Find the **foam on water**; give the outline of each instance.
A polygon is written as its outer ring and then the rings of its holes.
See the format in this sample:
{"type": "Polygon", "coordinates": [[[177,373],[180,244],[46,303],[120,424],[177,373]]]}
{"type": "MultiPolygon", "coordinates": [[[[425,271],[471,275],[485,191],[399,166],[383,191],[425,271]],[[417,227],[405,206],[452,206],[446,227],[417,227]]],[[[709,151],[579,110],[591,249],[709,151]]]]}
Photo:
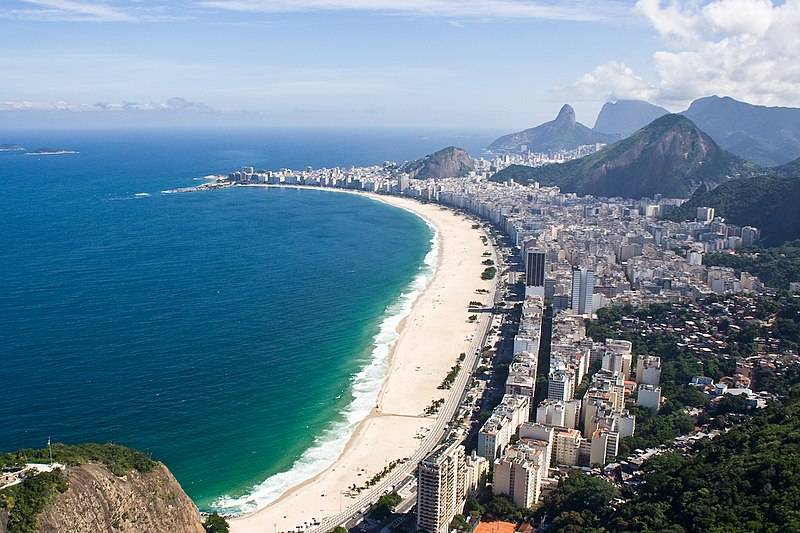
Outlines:
{"type": "Polygon", "coordinates": [[[433,233],[430,247],[418,274],[409,286],[392,305],[387,308],[374,340],[368,364],[351,379],[352,401],[337,420],[326,430],[316,438],[312,446],[304,452],[288,471],[273,475],[251,488],[242,496],[222,496],[212,503],[213,510],[225,514],[241,515],[259,510],[280,497],[286,490],[321,473],[338,459],[357,426],[370,412],[375,404],[385,379],[392,347],[399,337],[398,329],[402,321],[409,315],[416,300],[432,279],[437,267],[439,248],[439,238],[437,230],[429,220],[422,217],[433,233]]]}

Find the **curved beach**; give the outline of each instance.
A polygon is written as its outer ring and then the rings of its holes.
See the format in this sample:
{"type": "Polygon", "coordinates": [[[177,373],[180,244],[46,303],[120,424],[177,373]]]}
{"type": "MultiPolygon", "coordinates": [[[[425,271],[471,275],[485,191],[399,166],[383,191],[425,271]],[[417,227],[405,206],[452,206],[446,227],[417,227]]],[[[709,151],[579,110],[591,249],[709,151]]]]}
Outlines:
{"type": "Polygon", "coordinates": [[[410,456],[420,446],[421,438],[434,423],[435,417],[424,415],[425,409],[452,391],[437,389],[461,353],[467,350],[477,325],[468,321],[468,305],[471,300],[484,301],[489,297],[475,292],[479,288],[491,289],[494,282],[481,280],[483,252],[494,252],[480,240],[483,230],[473,229],[473,221],[441,206],[421,203],[405,198],[369,195],[374,199],[408,210],[422,217],[436,228],[439,248],[436,270],[426,289],[420,294],[407,317],[399,326],[399,336],[392,349],[387,374],[376,405],[365,419],[360,422],[339,458],[326,470],[306,481],[287,490],[282,496],[259,511],[230,521],[232,533],[304,530],[313,522],[337,513],[351,501],[346,489],[353,486],[362,487],[390,463],[410,456]]]}

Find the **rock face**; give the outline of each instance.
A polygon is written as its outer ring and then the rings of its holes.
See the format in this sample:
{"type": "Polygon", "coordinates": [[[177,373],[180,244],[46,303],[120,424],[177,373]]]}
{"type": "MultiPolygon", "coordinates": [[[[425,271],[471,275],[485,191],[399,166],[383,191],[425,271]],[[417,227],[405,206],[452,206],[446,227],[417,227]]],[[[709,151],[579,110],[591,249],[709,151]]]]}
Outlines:
{"type": "Polygon", "coordinates": [[[562,164],[550,165],[538,168],[524,167],[511,167],[494,175],[492,179],[499,182],[513,179],[518,182],[538,181],[544,185],[558,185],[563,191],[609,197],[618,196],[632,198],[650,197],[657,194],[673,197],[688,197],[701,184],[714,186],[730,178],[750,176],[758,172],[755,167],[726,152],[684,116],[672,114],[657,119],[631,136],[591,155],[562,164]]]}
{"type": "Polygon", "coordinates": [[[596,132],[576,121],[575,110],[568,104],[563,106],[555,120],[544,123],[538,126],[498,138],[488,146],[488,150],[497,153],[550,152],[575,149],[580,146],[598,143],[608,143],[617,140],[619,136],[596,132]]]}
{"type": "Polygon", "coordinates": [[[96,533],[100,532],[131,533],[203,533],[204,531],[197,509],[165,466],[158,464],[148,473],[132,471],[123,477],[117,477],[105,466],[97,464],[86,464],[70,468],[68,474],[69,488],[46,507],[38,517],[39,531],[43,533],[96,533]]]}
{"type": "Polygon", "coordinates": [[[695,100],[683,114],[694,122],[701,129],[707,133],[723,148],[738,156],[762,165],[771,166],[780,165],[800,157],[800,108],[757,106],[728,97],[709,96],[695,100]]]}
{"type": "Polygon", "coordinates": [[[401,170],[410,174],[415,178],[420,179],[428,179],[464,177],[474,168],[474,163],[472,159],[466,151],[460,148],[451,146],[428,155],[421,159],[407,163],[401,167],[401,170]]]}
{"type": "Polygon", "coordinates": [[[662,107],[639,100],[620,100],[615,102],[607,102],[600,111],[593,129],[598,132],[609,134],[614,134],[626,137],[660,117],[670,113],[662,107]]]}

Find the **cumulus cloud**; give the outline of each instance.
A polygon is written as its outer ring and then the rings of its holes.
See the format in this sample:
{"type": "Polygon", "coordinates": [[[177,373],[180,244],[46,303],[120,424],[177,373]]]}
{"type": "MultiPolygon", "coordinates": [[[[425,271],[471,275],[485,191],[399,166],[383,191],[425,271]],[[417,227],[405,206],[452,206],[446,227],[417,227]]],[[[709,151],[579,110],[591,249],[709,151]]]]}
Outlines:
{"type": "Polygon", "coordinates": [[[676,0],[665,3],[660,0],[638,0],[635,9],[662,37],[666,47],[653,55],[655,80],[649,85],[631,70],[620,63],[611,62],[580,78],[574,86],[585,93],[593,91],[597,98],[607,98],[621,95],[645,97],[667,105],[682,106],[696,98],[713,94],[725,95],[755,103],[767,105],[799,105],[800,86],[800,0],[789,0],[774,3],[769,0],[715,0],[702,4],[692,0],[676,0]]]}
{"type": "Polygon", "coordinates": [[[657,89],[635,74],[633,70],[624,63],[612,61],[597,67],[591,72],[585,74],[575,82],[574,87],[584,97],[590,97],[601,95],[603,99],[611,100],[632,99],[648,100],[657,97],[657,89]]]}

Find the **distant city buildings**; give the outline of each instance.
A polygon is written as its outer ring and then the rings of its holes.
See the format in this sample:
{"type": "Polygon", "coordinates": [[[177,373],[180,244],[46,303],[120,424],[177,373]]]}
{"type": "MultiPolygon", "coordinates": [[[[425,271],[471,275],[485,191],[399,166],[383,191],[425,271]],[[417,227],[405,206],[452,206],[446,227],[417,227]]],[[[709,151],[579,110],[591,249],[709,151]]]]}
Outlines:
{"type": "MultiPolygon", "coordinates": [[[[531,507],[540,500],[543,483],[551,483],[554,467],[601,466],[615,461],[621,440],[636,433],[635,405],[657,414],[663,402],[661,383],[662,362],[659,357],[633,354],[631,342],[611,337],[599,343],[586,336],[585,319],[607,305],[704,301],[713,294],[757,293],[763,289],[760,280],[748,273],[704,264],[708,253],[729,253],[758,241],[758,228],[731,224],[717,216],[712,207],[697,208],[695,220],[678,222],[663,219],[680,201],[666,198],[640,199],[578,197],[553,187],[490,182],[487,177],[512,164],[543,165],[584,155],[581,149],[563,154],[518,154],[476,159],[474,171],[464,178],[416,180],[392,163],[368,167],[303,170],[260,171],[248,166],[228,176],[236,183],[315,186],[402,195],[464,211],[488,221],[510,239],[524,272],[525,293],[519,326],[511,344],[512,354],[502,399],[477,432],[477,451],[469,457],[455,441],[438,447],[418,465],[418,528],[432,533],[447,532],[454,515],[462,512],[466,495],[482,486],[492,464],[492,492],[508,496],[517,506],[531,507]],[[549,305],[553,312],[549,368],[538,369],[544,312],[549,305]],[[547,375],[546,399],[535,405],[537,374],[547,375]]],[[[749,401],[761,401],[749,387],[753,369],[743,365],[731,382],[716,383],[698,375],[693,384],[708,395],[745,394],[749,401]]],[[[686,343],[695,350],[713,349],[722,339],[707,340],[698,325],[682,324],[694,336],[686,343]]],[[[623,325],[635,326],[638,318],[623,317],[623,325]]],[[[800,283],[793,283],[789,288],[800,293],[800,283]]]]}

